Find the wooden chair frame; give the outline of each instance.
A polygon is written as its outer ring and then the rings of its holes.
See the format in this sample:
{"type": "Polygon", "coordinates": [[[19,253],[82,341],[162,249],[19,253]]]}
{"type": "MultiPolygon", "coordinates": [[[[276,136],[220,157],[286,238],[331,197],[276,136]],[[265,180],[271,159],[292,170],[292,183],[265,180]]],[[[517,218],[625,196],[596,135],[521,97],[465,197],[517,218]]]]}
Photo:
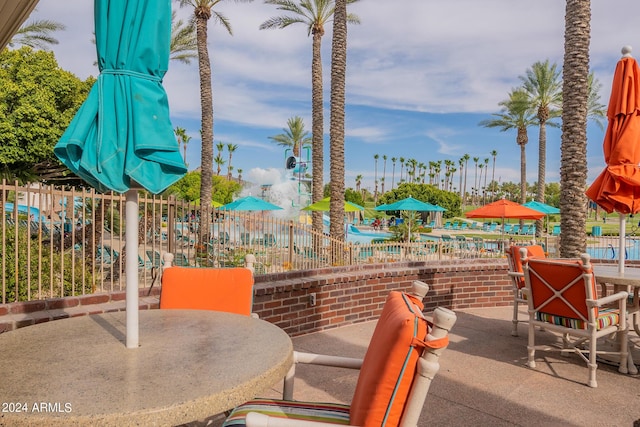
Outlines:
{"type": "Polygon", "coordinates": [[[527,258],[527,248],[520,248],[520,254],[522,259],[525,282],[525,289],[529,309],[528,366],[535,369],[535,350],[540,350],[568,352],[574,352],[586,362],[588,369],[588,386],[597,387],[596,374],[597,364],[596,355],[614,355],[619,357],[619,373],[628,373],[627,322],[626,304],[628,292],[620,292],[597,299],[595,280],[589,255],[583,254],[580,260],[572,259],[555,259],[527,258]],[[535,344],[535,326],[562,334],[562,348],[535,344]],[[609,325],[598,326],[599,309],[607,306],[616,305],[618,320],[609,325]],[[619,347],[618,351],[605,351],[597,349],[599,338],[615,335],[619,347]],[[557,316],[553,322],[541,320],[541,314],[546,315],[557,316]],[[560,319],[566,320],[567,326],[558,323],[560,319]],[[585,328],[577,327],[584,324],[585,328]]]}
{"type": "MultiPolygon", "coordinates": [[[[418,361],[417,367],[399,425],[405,427],[416,426],[424,404],[431,382],[439,369],[439,357],[446,347],[445,345],[438,348],[431,348],[427,347],[418,361]]],[[[295,367],[297,363],[311,364],[356,369],[361,369],[363,359],[341,357],[299,352],[294,352],[294,364],[285,378],[283,392],[284,401],[292,401],[295,373],[295,367]]],[[[338,425],[333,423],[272,417],[263,413],[251,412],[246,415],[246,427],[325,427],[338,425]]],[[[432,327],[425,338],[426,342],[445,339],[456,320],[455,313],[445,308],[438,307],[434,310],[432,327]]],[[[414,281],[411,293],[421,299],[425,296],[429,288],[424,282],[414,281]]]]}
{"type": "MultiPolygon", "coordinates": [[[[519,306],[528,304],[526,297],[523,292],[525,286],[525,282],[520,253],[521,246],[509,246],[505,252],[509,267],[508,275],[512,279],[513,305],[512,330],[511,335],[518,337],[518,323],[527,323],[527,320],[519,320],[519,306]]],[[[544,251],[542,247],[537,244],[532,246],[527,246],[527,252],[529,256],[544,256],[544,251]]]]}

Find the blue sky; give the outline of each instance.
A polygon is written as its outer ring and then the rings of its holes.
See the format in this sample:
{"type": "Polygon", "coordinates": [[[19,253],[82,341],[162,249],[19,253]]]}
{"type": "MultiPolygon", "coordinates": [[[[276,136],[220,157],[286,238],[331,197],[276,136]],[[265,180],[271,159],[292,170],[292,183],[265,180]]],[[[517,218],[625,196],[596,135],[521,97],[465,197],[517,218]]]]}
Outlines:
{"type": "MultiPolygon", "coordinates": [[[[548,59],[562,67],[565,1],[461,0],[440,1],[428,0],[361,0],[349,9],[360,17],[361,24],[349,27],[348,40],[346,141],[346,185],[353,187],[356,175],[364,175],[363,186],[373,188],[375,154],[379,154],[378,178],[382,177],[382,156],[387,154],[386,187],[391,186],[392,157],[414,158],[423,163],[448,159],[456,162],[465,154],[484,160],[493,149],[498,151],[495,176],[502,182],[520,180],[520,154],[514,134],[479,127],[477,123],[499,110],[498,103],[506,98],[510,90],[520,84],[519,78],[534,62],[548,59]]],[[[220,9],[231,22],[233,37],[211,22],[209,29],[209,44],[213,73],[214,109],[214,141],[239,145],[233,156],[234,169],[243,168],[243,178],[260,182],[278,174],[270,168],[284,172],[284,150],[267,139],[285,129],[288,117],[303,116],[307,129],[311,129],[310,81],[311,41],[302,24],[282,30],[258,30],[259,24],[281,12],[261,2],[241,3],[226,1],[220,9]]],[[[591,66],[602,86],[601,103],[608,103],[612,75],[623,45],[639,46],[640,1],[634,0],[604,0],[592,0],[591,66]]],[[[32,17],[63,22],[68,28],[57,36],[61,43],[53,48],[60,66],[83,78],[96,74],[94,46],[91,42],[93,27],[93,2],[89,0],[41,0],[32,17]]],[[[200,165],[200,105],[197,62],[187,65],[171,63],[164,82],[169,97],[173,125],[185,128],[192,139],[188,147],[187,160],[190,170],[200,165]]],[[[602,148],[603,131],[593,124],[588,125],[588,179],[590,183],[604,167],[602,148]]],[[[325,180],[329,170],[329,107],[331,23],[323,39],[325,101],[325,180]]],[[[559,182],[560,130],[548,129],[546,182],[559,182]]],[[[538,129],[530,128],[527,155],[529,184],[537,179],[538,129]]],[[[180,16],[188,16],[188,9],[177,9],[180,16]]],[[[400,165],[396,165],[396,183],[400,165]]],[[[469,174],[474,173],[471,160],[469,174]]]]}

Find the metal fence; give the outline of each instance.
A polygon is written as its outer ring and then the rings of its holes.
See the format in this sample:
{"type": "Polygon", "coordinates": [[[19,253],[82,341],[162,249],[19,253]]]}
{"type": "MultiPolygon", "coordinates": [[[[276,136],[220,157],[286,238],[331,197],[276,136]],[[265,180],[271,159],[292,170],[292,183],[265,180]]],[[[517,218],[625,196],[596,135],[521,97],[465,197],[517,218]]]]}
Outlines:
{"type": "MultiPolygon", "coordinates": [[[[501,257],[505,241],[500,233],[488,233],[482,236],[469,237],[459,234],[448,239],[421,235],[421,241],[408,243],[387,241],[388,233],[364,227],[353,229],[346,242],[333,239],[325,233],[315,233],[307,221],[278,218],[268,212],[250,212],[214,210],[210,219],[201,222],[198,206],[169,197],[153,196],[140,192],[139,199],[138,247],[132,251],[125,247],[124,194],[99,194],[92,190],[68,190],[47,186],[23,186],[1,182],[0,189],[0,277],[1,303],[88,294],[125,289],[126,282],[124,265],[126,256],[137,256],[140,287],[147,287],[159,279],[164,252],[174,253],[174,264],[188,266],[232,267],[244,265],[247,254],[255,257],[255,274],[262,274],[336,266],[413,260],[420,261],[459,258],[501,257]],[[203,242],[199,240],[200,234],[208,236],[203,242]],[[199,233],[201,224],[207,233],[199,233]]],[[[551,255],[557,252],[557,237],[547,237],[544,242],[551,255]]]]}

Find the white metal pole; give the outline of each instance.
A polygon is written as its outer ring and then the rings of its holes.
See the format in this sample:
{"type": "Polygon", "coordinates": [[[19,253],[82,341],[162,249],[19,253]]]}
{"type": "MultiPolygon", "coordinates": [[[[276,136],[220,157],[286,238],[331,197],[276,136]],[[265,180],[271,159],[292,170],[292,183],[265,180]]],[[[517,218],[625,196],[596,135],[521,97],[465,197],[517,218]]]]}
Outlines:
{"type": "Polygon", "coordinates": [[[619,235],[619,255],[618,270],[620,274],[624,273],[625,264],[626,246],[626,215],[620,213],[619,218],[620,218],[619,235]]]}
{"type": "Polygon", "coordinates": [[[139,308],[138,297],[139,288],[138,283],[138,267],[137,263],[138,243],[138,194],[136,189],[130,189],[126,194],[125,218],[126,224],[125,242],[127,251],[125,268],[126,280],[126,348],[138,348],[139,344],[139,319],[138,312],[139,308]]]}

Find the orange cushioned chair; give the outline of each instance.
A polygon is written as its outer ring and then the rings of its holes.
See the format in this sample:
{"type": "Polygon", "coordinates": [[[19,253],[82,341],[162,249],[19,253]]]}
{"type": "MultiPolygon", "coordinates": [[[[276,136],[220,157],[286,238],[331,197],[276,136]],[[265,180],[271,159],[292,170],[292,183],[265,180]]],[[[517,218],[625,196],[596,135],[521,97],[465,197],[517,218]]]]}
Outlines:
{"type": "Polygon", "coordinates": [[[555,259],[527,258],[526,248],[520,248],[520,254],[522,259],[529,313],[528,366],[535,369],[535,353],[536,349],[576,352],[587,364],[589,372],[588,385],[597,388],[596,375],[597,363],[596,358],[597,354],[615,355],[619,362],[619,372],[627,374],[628,370],[626,303],[628,292],[620,292],[598,299],[596,291],[595,279],[588,254],[583,254],[580,259],[555,259]],[[562,335],[562,348],[535,344],[535,325],[548,331],[557,332],[562,335]],[[598,339],[615,333],[619,347],[616,351],[597,351],[598,339]]]}
{"type": "Polygon", "coordinates": [[[513,286],[513,315],[512,324],[513,322],[512,336],[518,336],[518,323],[520,322],[518,314],[518,309],[520,304],[526,305],[527,301],[523,292],[525,287],[525,283],[520,252],[520,248],[526,248],[528,257],[538,257],[545,258],[546,256],[543,247],[539,245],[519,246],[514,245],[507,248],[505,252],[507,257],[509,268],[508,275],[511,277],[513,286]]]}
{"type": "Polygon", "coordinates": [[[427,321],[422,312],[423,307],[422,300],[428,288],[423,282],[415,282],[411,294],[392,290],[386,301],[365,356],[364,360],[295,352],[293,360],[297,363],[307,363],[361,369],[351,405],[293,401],[293,378],[295,366],[285,379],[284,400],[258,399],[246,403],[234,409],[222,427],[243,426],[312,426],[345,425],[369,427],[376,426],[416,426],[431,382],[439,368],[438,361],[440,354],[448,344],[448,333],[457,318],[449,309],[435,308],[432,323],[427,321]]]}
{"type": "Polygon", "coordinates": [[[166,260],[161,282],[160,309],[193,309],[210,310],[234,313],[250,316],[253,303],[253,289],[254,279],[251,270],[244,268],[204,268],[168,266],[166,260]]]}

